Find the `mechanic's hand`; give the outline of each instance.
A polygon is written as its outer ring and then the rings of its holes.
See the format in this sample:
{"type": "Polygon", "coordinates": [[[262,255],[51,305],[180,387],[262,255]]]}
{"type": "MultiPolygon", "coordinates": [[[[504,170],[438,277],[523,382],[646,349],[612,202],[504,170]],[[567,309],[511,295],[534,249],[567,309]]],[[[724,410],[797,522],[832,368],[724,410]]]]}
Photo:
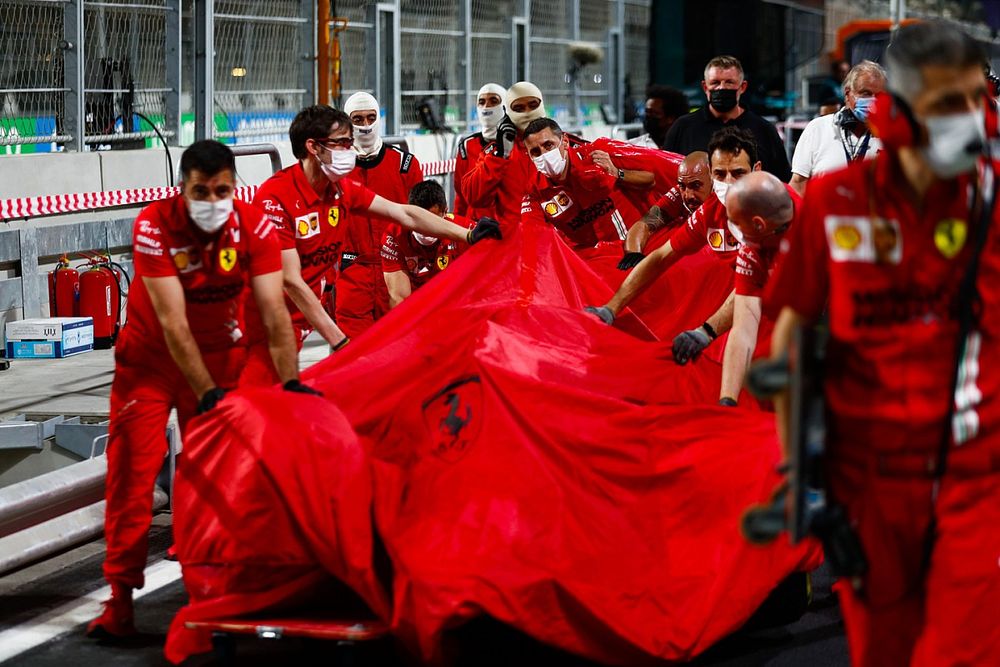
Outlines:
{"type": "Polygon", "coordinates": [[[498,125],[497,130],[496,148],[498,157],[509,158],[513,150],[517,134],[517,128],[509,116],[505,114],[498,125]]]}
{"type": "Polygon", "coordinates": [[[287,391],[318,396],[323,396],[322,392],[301,383],[299,379],[294,379],[284,382],[283,389],[287,391]]]}
{"type": "Polygon", "coordinates": [[[697,358],[700,354],[713,340],[702,326],[694,329],[683,332],[674,338],[672,344],[672,349],[673,357],[676,363],[683,365],[689,361],[697,358]]]}
{"type": "Polygon", "coordinates": [[[604,151],[596,150],[591,154],[591,158],[595,165],[600,167],[610,175],[618,177],[618,169],[614,164],[609,154],[604,151]]]}
{"type": "Polygon", "coordinates": [[[357,259],[358,255],[354,253],[342,253],[340,264],[340,271],[343,272],[353,264],[357,259]]]}
{"type": "Polygon", "coordinates": [[[718,405],[725,407],[737,407],[738,404],[735,398],[729,397],[724,397],[719,400],[718,405]]]}
{"type": "Polygon", "coordinates": [[[485,216],[479,219],[475,227],[468,232],[466,239],[470,245],[474,244],[486,238],[493,238],[498,240],[502,238],[499,222],[492,218],[485,216]]]}
{"type": "Polygon", "coordinates": [[[605,306],[596,307],[592,306],[586,306],[584,311],[595,316],[609,326],[613,324],[615,317],[614,313],[609,308],[605,306]]]}
{"type": "Polygon", "coordinates": [[[226,390],[219,387],[213,387],[202,395],[198,403],[197,410],[197,414],[200,415],[212,409],[222,400],[226,393],[226,390]]]}
{"type": "Polygon", "coordinates": [[[646,257],[642,252],[627,252],[620,261],[617,266],[618,270],[626,271],[635,267],[646,257]]]}

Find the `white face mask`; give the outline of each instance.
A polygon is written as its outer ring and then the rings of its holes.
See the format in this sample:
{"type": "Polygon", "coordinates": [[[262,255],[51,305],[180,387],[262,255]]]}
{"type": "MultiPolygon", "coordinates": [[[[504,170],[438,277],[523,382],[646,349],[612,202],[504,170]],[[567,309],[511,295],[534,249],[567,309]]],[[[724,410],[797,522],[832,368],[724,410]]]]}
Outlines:
{"type": "Polygon", "coordinates": [[[352,150],[334,150],[326,149],[331,157],[331,162],[327,163],[320,161],[320,167],[323,172],[331,182],[336,182],[353,171],[356,163],[356,153],[352,150]]]}
{"type": "Polygon", "coordinates": [[[725,209],[726,203],[726,197],[730,184],[726,182],[713,179],[712,185],[713,191],[716,195],[725,209]]]}
{"type": "Polygon", "coordinates": [[[186,199],[187,206],[190,217],[197,227],[207,233],[212,234],[220,230],[228,220],[233,211],[233,201],[230,197],[213,202],[186,199]]]}
{"type": "Polygon", "coordinates": [[[430,236],[426,236],[415,231],[412,231],[413,238],[422,246],[428,246],[432,245],[438,241],[438,238],[430,236]]]}
{"type": "Polygon", "coordinates": [[[488,141],[493,141],[496,139],[497,127],[502,117],[503,109],[502,105],[498,105],[493,107],[477,107],[477,112],[483,135],[488,141]]]}
{"type": "Polygon", "coordinates": [[[382,145],[379,127],[379,120],[373,124],[368,126],[353,125],[355,147],[362,156],[372,155],[380,150],[382,145]]]}
{"type": "Polygon", "coordinates": [[[532,159],[536,167],[541,174],[552,179],[557,179],[561,177],[566,166],[566,159],[562,155],[559,147],[558,147],[532,159]]]}
{"type": "Polygon", "coordinates": [[[750,242],[746,240],[741,229],[731,220],[727,220],[728,229],[734,238],[742,245],[747,245],[752,248],[757,246],[757,244],[750,242]]]}
{"type": "Polygon", "coordinates": [[[982,154],[982,147],[985,142],[985,115],[983,110],[978,111],[927,118],[925,124],[928,136],[928,145],[921,150],[933,173],[941,179],[949,179],[974,169],[978,159],[982,154]]]}

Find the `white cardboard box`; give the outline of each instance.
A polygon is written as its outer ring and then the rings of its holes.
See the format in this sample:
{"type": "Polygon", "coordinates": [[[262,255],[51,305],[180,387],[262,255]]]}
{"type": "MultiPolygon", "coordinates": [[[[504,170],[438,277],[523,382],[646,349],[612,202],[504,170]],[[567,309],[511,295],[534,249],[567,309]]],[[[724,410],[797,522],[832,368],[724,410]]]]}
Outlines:
{"type": "Polygon", "coordinates": [[[60,358],[92,350],[94,341],[93,320],[89,317],[59,317],[21,320],[7,323],[5,332],[6,336],[6,357],[11,358],[60,358]]]}

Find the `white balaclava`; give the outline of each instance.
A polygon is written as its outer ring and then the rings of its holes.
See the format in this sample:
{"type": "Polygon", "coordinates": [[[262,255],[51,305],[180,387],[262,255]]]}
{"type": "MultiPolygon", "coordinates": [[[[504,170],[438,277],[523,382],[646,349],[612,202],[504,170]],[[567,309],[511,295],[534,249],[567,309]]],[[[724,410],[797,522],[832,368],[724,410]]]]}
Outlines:
{"type": "Polygon", "coordinates": [[[507,92],[505,102],[507,114],[521,132],[534,120],[546,117],[543,98],[540,90],[535,84],[525,81],[514,84],[507,92]],[[535,110],[523,112],[516,112],[511,110],[512,102],[523,97],[534,97],[540,100],[540,104],[535,110]]]}
{"type": "Polygon", "coordinates": [[[477,112],[483,135],[488,141],[494,141],[496,137],[497,126],[502,118],[503,112],[503,105],[506,95],[506,89],[495,83],[486,83],[479,91],[477,95],[477,112]],[[482,107],[478,106],[478,99],[483,96],[490,93],[498,95],[501,101],[500,105],[493,107],[482,107]]]}
{"type": "Polygon", "coordinates": [[[377,116],[375,123],[369,126],[353,125],[355,149],[361,157],[365,157],[377,154],[381,150],[383,143],[380,134],[381,115],[378,101],[370,94],[366,92],[356,92],[348,98],[343,109],[348,116],[357,111],[363,111],[374,110],[377,116]]]}

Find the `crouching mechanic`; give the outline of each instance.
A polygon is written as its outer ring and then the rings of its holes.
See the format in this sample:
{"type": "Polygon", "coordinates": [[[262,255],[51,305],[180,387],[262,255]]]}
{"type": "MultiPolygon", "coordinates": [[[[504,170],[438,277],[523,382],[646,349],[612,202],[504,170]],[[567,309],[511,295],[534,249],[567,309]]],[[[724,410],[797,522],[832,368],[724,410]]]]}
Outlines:
{"type": "MultiPolygon", "coordinates": [[[[786,353],[795,328],[815,322],[827,308],[829,337],[825,353],[826,450],[824,470],[830,500],[843,506],[869,564],[858,590],[844,582],[838,588],[853,666],[1000,665],[1000,386],[1000,210],[995,203],[998,162],[981,160],[986,89],[979,44],[945,22],[923,22],[901,28],[885,54],[891,96],[879,95],[869,121],[884,147],[874,160],[853,162],[846,168],[810,180],[803,209],[765,298],[765,311],[780,312],[774,329],[772,357],[786,353]]],[[[785,401],[775,403],[787,418],[785,401]]]]}
{"type": "MultiPolygon", "coordinates": [[[[388,225],[384,236],[381,254],[383,275],[388,289],[391,308],[395,307],[433,277],[446,270],[467,246],[464,242],[427,236],[415,231],[405,230],[395,223],[388,225]]],[[[466,218],[447,213],[447,200],[443,187],[435,181],[428,180],[418,184],[411,190],[409,203],[468,228],[474,227],[474,223],[466,218]]]]}
{"type": "Polygon", "coordinates": [[[741,244],[737,254],[732,325],[725,347],[719,405],[735,406],[757,344],[762,315],[761,301],[768,278],[773,270],[779,244],[801,209],[801,203],[792,197],[787,186],[770,173],[756,171],[737,181],[727,191],[726,203],[731,231],[741,244]]]}
{"type": "Polygon", "coordinates": [[[532,220],[549,223],[558,229],[574,250],[586,257],[587,251],[596,247],[601,242],[622,242],[626,234],[624,223],[611,195],[618,180],[598,165],[581,157],[577,150],[571,147],[568,137],[553,119],[542,118],[532,121],[525,129],[523,135],[524,147],[535,166],[535,172],[528,181],[528,192],[523,199],[521,211],[522,221],[532,220]]]}
{"type": "Polygon", "coordinates": [[[268,348],[279,378],[288,390],[311,391],[298,382],[295,344],[282,293],[281,257],[273,225],[257,207],[234,200],[235,159],[229,148],[215,141],[198,141],[185,150],[181,158],[182,194],[149,205],[138,214],[132,234],[136,277],[128,303],[127,320],[116,349],[116,363],[112,391],[107,462],[104,576],[112,587],[102,615],[88,625],[89,636],[119,638],[134,634],[132,590],[143,587],[154,483],[167,451],[166,431],[170,410],[176,407],[182,436],[191,417],[214,408],[228,389],[234,387],[244,359],[240,314],[242,295],[247,286],[258,307],[268,348]]]}
{"type": "MultiPolygon", "coordinates": [[[[368,230],[368,220],[357,216],[379,215],[397,223],[404,228],[439,238],[475,243],[484,238],[501,238],[496,221],[485,219],[471,231],[417,207],[389,201],[349,178],[355,166],[353,129],[350,118],[343,112],[325,105],[315,105],[299,111],[290,128],[291,145],[298,163],[277,173],[262,186],[262,200],[278,230],[283,256],[289,268],[285,286],[298,282],[296,272],[308,289],[298,286],[296,297],[306,305],[305,311],[298,308],[294,298],[288,305],[296,325],[304,332],[328,318],[319,301],[326,283],[341,254],[347,229],[358,223],[368,230]]],[[[277,373],[263,346],[262,338],[254,328],[253,307],[247,308],[250,345],[246,368],[240,378],[240,385],[272,384],[278,380],[277,373]]]]}
{"type": "MultiPolygon", "coordinates": [[[[755,141],[749,131],[733,127],[727,127],[715,133],[709,144],[709,155],[713,192],[685,223],[676,229],[665,244],[651,253],[635,267],[609,302],[601,307],[590,306],[585,309],[610,325],[618,314],[651,284],[685,256],[693,254],[707,246],[720,261],[735,262],[739,243],[730,230],[725,205],[725,196],[730,185],[754,171],[760,170],[755,141]]],[[[731,326],[734,297],[732,293],[719,310],[698,329],[706,335],[697,337],[702,346],[679,359],[675,343],[675,360],[682,364],[692,358],[720,334],[731,326]]],[[[681,333],[678,338],[690,338],[681,333]]]]}
{"type": "Polygon", "coordinates": [[[651,235],[661,230],[669,231],[682,224],[697,210],[712,193],[712,182],[708,152],[696,151],[685,157],[678,169],[677,184],[663,195],[638,222],[632,225],[627,234],[624,249],[624,255],[617,268],[624,271],[636,267],[645,257],[644,250],[651,235]]]}

